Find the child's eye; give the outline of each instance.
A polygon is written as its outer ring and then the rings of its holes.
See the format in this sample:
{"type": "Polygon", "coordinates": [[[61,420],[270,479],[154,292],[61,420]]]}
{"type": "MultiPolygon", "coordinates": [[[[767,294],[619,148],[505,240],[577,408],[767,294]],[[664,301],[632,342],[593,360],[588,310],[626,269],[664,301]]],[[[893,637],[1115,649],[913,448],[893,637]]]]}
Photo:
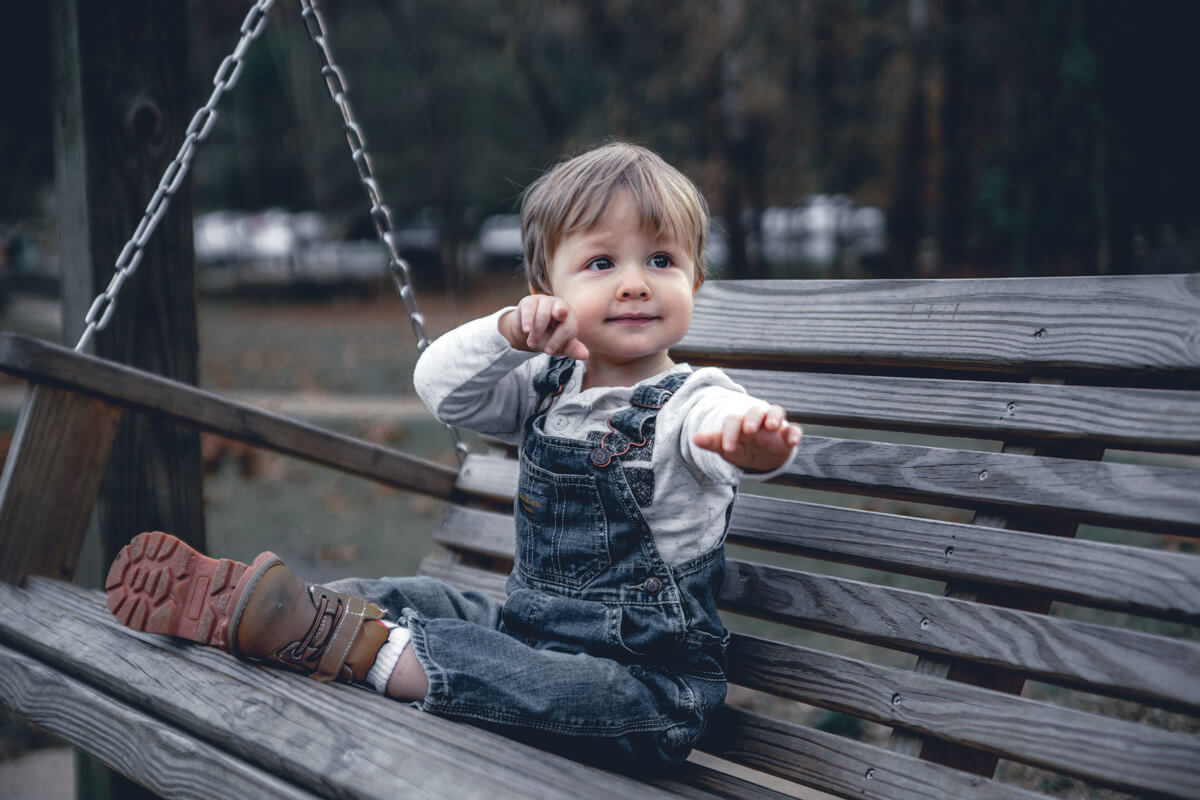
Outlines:
{"type": "Polygon", "coordinates": [[[599,257],[591,261],[586,265],[586,269],[599,271],[600,270],[608,270],[614,267],[612,260],[606,257],[599,257]]]}
{"type": "Polygon", "coordinates": [[[651,257],[648,262],[650,266],[661,269],[669,268],[674,263],[669,255],[660,253],[651,257]]]}

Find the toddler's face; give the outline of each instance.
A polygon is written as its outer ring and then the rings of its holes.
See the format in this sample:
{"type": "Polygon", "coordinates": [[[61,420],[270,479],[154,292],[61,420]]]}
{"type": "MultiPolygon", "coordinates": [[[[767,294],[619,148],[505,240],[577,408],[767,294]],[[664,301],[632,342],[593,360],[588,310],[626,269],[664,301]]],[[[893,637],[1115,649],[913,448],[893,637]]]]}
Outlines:
{"type": "Polygon", "coordinates": [[[549,279],[554,295],[565,301],[577,315],[579,326],[578,338],[590,349],[589,364],[598,361],[614,366],[635,367],[640,363],[652,370],[644,378],[670,365],[665,351],[682,339],[690,323],[694,296],[695,266],[686,244],[670,238],[660,238],[644,227],[633,198],[626,192],[617,195],[595,229],[570,234],[561,241],[549,264],[549,279]]]}

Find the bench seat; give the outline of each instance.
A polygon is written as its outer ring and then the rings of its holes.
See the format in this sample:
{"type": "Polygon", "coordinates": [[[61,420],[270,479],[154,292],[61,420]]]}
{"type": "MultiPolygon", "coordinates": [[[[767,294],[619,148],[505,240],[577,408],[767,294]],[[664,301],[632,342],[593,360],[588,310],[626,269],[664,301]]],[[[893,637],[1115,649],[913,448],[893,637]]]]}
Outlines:
{"type": "Polygon", "coordinates": [[[775,482],[743,492],[731,515],[727,572],[718,597],[731,630],[730,701],[713,720],[693,762],[677,775],[648,783],[567,761],[478,728],[436,718],[353,687],[325,685],[233,659],[217,650],[131,632],[112,621],[100,594],[68,584],[115,427],[125,413],[151,413],[443,501],[446,512],[420,573],[499,597],[514,553],[511,508],[518,467],[505,449],[471,455],[457,471],[26,337],[0,333],[0,368],[30,382],[0,491],[0,701],[165,796],[364,797],[590,797],[625,792],[661,797],[1033,798],[1102,788],[1144,797],[1200,797],[1200,557],[1191,551],[1200,535],[1200,274],[985,280],[708,282],[698,295],[693,326],[674,354],[697,365],[722,365],[754,394],[783,405],[807,433],[794,461],[775,482]]]}

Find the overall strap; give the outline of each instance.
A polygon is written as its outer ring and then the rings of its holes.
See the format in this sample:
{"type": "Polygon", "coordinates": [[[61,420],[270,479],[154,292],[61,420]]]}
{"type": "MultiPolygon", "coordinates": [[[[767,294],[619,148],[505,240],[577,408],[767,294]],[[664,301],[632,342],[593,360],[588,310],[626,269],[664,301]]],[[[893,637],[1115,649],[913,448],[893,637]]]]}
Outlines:
{"type": "Polygon", "coordinates": [[[633,447],[643,447],[649,443],[653,433],[653,425],[659,411],[690,376],[690,373],[679,372],[670,374],[657,384],[639,386],[634,390],[629,405],[614,413],[608,420],[609,432],[604,435],[599,446],[591,452],[592,465],[602,468],[608,466],[612,458],[625,455],[633,447]]]}
{"type": "Polygon", "coordinates": [[[535,419],[547,410],[554,397],[561,393],[573,374],[575,360],[566,356],[555,356],[550,359],[547,368],[535,376],[533,383],[538,398],[535,410],[524,423],[527,430],[535,419]]]}

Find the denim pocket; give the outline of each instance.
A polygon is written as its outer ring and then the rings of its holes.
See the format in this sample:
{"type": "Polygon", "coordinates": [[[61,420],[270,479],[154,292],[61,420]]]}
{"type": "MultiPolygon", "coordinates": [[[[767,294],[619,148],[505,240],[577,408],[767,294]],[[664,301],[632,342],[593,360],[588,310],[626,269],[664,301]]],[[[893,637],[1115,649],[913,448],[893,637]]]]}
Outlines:
{"type": "Polygon", "coordinates": [[[523,458],[520,483],[515,504],[519,562],[517,566],[524,576],[572,588],[583,588],[611,565],[607,525],[595,479],[592,475],[557,474],[543,469],[523,458]]]}

